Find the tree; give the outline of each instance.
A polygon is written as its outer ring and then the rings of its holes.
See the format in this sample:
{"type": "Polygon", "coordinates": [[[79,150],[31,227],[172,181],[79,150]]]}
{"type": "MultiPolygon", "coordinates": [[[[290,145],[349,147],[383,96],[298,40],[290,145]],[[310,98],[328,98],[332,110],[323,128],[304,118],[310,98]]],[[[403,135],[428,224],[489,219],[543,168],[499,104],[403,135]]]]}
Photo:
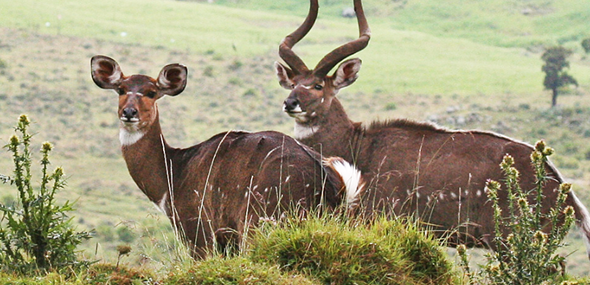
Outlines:
{"type": "Polygon", "coordinates": [[[546,49],[541,58],[545,63],[542,67],[542,71],[546,73],[546,75],[543,83],[546,90],[552,90],[552,107],[556,106],[556,102],[559,88],[572,84],[577,87],[578,85],[577,81],[565,71],[562,70],[565,68],[569,68],[569,61],[565,60],[574,52],[561,46],[554,46],[546,49]]]}
{"type": "Polygon", "coordinates": [[[587,39],[582,40],[581,45],[582,46],[586,54],[590,53],[590,38],[585,38],[587,39]]]}

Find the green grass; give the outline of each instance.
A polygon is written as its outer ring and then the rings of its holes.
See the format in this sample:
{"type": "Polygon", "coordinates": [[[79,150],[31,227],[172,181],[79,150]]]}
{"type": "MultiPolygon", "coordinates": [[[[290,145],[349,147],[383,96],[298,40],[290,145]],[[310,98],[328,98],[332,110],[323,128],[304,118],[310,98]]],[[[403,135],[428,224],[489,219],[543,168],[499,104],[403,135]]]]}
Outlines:
{"type": "MultiPolygon", "coordinates": [[[[369,47],[358,55],[365,61],[361,79],[350,90],[381,90],[387,92],[484,94],[508,92],[522,94],[542,91],[542,74],[540,70],[541,61],[538,54],[519,49],[507,49],[499,46],[524,46],[517,44],[502,44],[493,39],[475,39],[483,33],[498,34],[504,38],[508,37],[485,25],[471,25],[475,22],[494,16],[492,22],[523,29],[528,25],[556,26],[549,22],[537,23],[539,17],[526,18],[527,25],[522,25],[517,18],[510,18],[512,9],[492,9],[492,13],[482,12],[483,3],[438,5],[429,2],[422,4],[411,4],[393,17],[368,15],[373,37],[369,47]],[[417,16],[424,17],[408,21],[407,25],[414,24],[415,29],[396,26],[394,22],[417,16]],[[479,11],[457,23],[451,12],[461,15],[461,11],[479,11]],[[462,7],[459,12],[453,12],[456,7],[462,7]],[[460,25],[447,28],[445,24],[460,25]],[[436,29],[456,31],[447,33],[436,29]]],[[[29,0],[23,0],[6,5],[0,15],[0,26],[24,28],[43,33],[87,37],[124,43],[164,47],[201,53],[214,52],[223,57],[232,56],[248,57],[276,50],[281,39],[302,21],[302,16],[277,15],[268,11],[252,10],[263,6],[253,5],[247,10],[192,2],[151,0],[103,1],[52,1],[39,3],[29,0]]],[[[310,34],[296,49],[312,67],[325,53],[358,34],[353,20],[328,16],[320,19],[310,34]]],[[[563,30],[538,30],[533,34],[540,39],[533,42],[553,42],[556,34],[563,30]]],[[[590,66],[573,61],[572,68],[579,78],[590,78],[590,66]]],[[[543,18],[559,17],[564,18],[575,11],[574,6],[567,12],[556,13],[543,18]]],[[[572,20],[564,24],[571,30],[581,26],[572,20]]],[[[570,36],[578,49],[582,36],[570,36]]],[[[498,7],[511,6],[503,1],[498,7]]],[[[266,64],[272,67],[272,61],[266,64]]],[[[103,52],[99,47],[96,52],[103,52]]]]}

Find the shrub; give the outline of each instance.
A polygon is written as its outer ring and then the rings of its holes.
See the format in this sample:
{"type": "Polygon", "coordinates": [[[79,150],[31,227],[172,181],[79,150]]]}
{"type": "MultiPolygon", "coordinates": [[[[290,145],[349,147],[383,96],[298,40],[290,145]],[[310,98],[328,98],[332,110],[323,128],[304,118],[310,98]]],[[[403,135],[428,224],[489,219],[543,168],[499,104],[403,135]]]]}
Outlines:
{"type": "Polygon", "coordinates": [[[13,135],[10,139],[10,143],[5,147],[12,153],[14,165],[14,172],[12,177],[0,175],[2,181],[15,186],[18,193],[17,204],[9,205],[0,204],[0,211],[2,215],[0,221],[0,262],[3,270],[21,273],[36,273],[61,269],[65,267],[79,267],[88,263],[78,261],[76,255],[76,246],[89,237],[89,232],[75,232],[67,213],[73,210],[71,203],[67,202],[63,205],[58,205],[55,200],[55,194],[65,186],[64,173],[63,169],[58,167],[52,172],[47,172],[50,163],[49,154],[53,146],[47,142],[43,143],[41,150],[41,179],[39,188],[35,190],[32,184],[30,141],[32,136],[28,132],[29,120],[26,115],[21,115],[17,124],[16,131],[21,136],[13,135]]]}
{"type": "MultiPolygon", "coordinates": [[[[553,153],[553,149],[546,147],[544,142],[540,141],[536,145],[531,157],[532,162],[536,172],[536,188],[530,191],[523,191],[518,184],[519,173],[513,166],[513,158],[507,154],[500,165],[505,175],[505,189],[500,190],[500,183],[493,181],[489,181],[486,186],[488,195],[494,208],[495,236],[493,243],[497,247],[497,251],[486,255],[487,262],[482,267],[481,277],[495,284],[553,284],[561,279],[560,268],[564,266],[564,257],[557,255],[556,250],[563,246],[563,241],[574,220],[572,206],[565,207],[565,200],[572,185],[565,183],[560,185],[558,198],[554,207],[547,214],[541,211],[543,196],[543,188],[547,179],[545,168],[547,157],[553,153]],[[508,213],[504,214],[499,204],[498,191],[506,191],[508,198],[507,204],[508,213]],[[550,231],[546,233],[542,230],[550,226],[550,231]]],[[[463,267],[468,269],[464,251],[460,251],[463,267]]]]}
{"type": "Polygon", "coordinates": [[[397,105],[393,102],[389,102],[391,103],[387,103],[385,107],[385,110],[390,111],[396,110],[397,109],[397,105]]]}

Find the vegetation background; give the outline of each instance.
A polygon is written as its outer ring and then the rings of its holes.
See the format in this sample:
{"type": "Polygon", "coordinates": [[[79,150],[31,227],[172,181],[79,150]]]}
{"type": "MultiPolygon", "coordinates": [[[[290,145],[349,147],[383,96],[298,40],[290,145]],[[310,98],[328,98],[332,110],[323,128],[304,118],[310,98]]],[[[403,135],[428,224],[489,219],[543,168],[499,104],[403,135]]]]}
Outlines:
{"type": "MultiPolygon", "coordinates": [[[[278,59],[277,48],[280,40],[300,24],[307,12],[308,4],[306,0],[226,0],[212,1],[132,0],[79,1],[49,0],[40,2],[31,0],[10,1],[0,0],[0,136],[7,142],[19,114],[27,113],[33,121],[33,131],[39,139],[50,141],[56,146],[52,161],[65,169],[69,185],[59,199],[77,200],[75,217],[82,230],[96,229],[95,237],[84,246],[87,258],[116,261],[118,244],[131,244],[133,251],[122,262],[158,267],[175,258],[175,241],[166,218],[152,206],[131,180],[119,150],[116,94],[96,88],[90,77],[89,57],[98,54],[108,55],[118,60],[126,74],[144,73],[155,77],[164,64],[178,62],[188,66],[190,79],[187,89],[179,97],[160,100],[161,121],[166,138],[172,146],[186,147],[227,129],[276,130],[291,134],[293,121],[280,110],[287,93],[276,82],[272,65],[278,59]]],[[[395,118],[407,118],[432,121],[449,128],[490,130],[530,143],[543,139],[558,152],[552,158],[586,206],[590,206],[590,136],[590,61],[579,43],[589,36],[590,4],[585,0],[414,1],[400,0],[366,0],[364,5],[372,32],[370,45],[356,56],[363,59],[361,78],[339,96],[350,117],[358,121],[395,118]],[[541,55],[545,47],[559,44],[572,49],[570,74],[578,80],[579,88],[562,90],[557,108],[550,108],[550,91],[544,91],[541,55]]],[[[320,15],[315,27],[295,49],[311,67],[327,52],[358,35],[355,20],[341,17],[342,10],[353,5],[350,0],[320,0],[320,15]]],[[[563,254],[568,254],[568,272],[588,277],[590,272],[584,246],[575,229],[563,254]]],[[[0,184],[0,199],[4,204],[15,200],[13,189],[0,184]]],[[[7,174],[12,168],[9,154],[4,152],[0,154],[0,173],[7,174]]]]}

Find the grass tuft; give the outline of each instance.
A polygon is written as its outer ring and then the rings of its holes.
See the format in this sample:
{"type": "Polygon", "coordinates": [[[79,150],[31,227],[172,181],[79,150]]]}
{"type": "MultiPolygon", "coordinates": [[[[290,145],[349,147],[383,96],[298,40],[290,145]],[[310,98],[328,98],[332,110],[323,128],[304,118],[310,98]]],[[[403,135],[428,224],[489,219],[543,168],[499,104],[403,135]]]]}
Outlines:
{"type": "Polygon", "coordinates": [[[182,268],[175,271],[171,271],[163,282],[165,284],[265,284],[274,285],[291,284],[295,285],[314,284],[319,284],[301,274],[285,272],[281,272],[277,266],[268,265],[264,263],[256,263],[251,260],[241,256],[230,258],[225,258],[217,256],[198,262],[192,267],[188,269],[182,268]]]}
{"type": "Polygon", "coordinates": [[[295,270],[317,278],[323,283],[340,284],[444,284],[456,283],[453,266],[441,249],[437,241],[426,235],[413,224],[404,224],[402,220],[389,220],[380,217],[372,223],[361,222],[330,217],[310,217],[302,222],[295,218],[288,218],[276,225],[263,224],[253,235],[251,246],[251,258],[278,264],[285,270],[295,270]]]}

